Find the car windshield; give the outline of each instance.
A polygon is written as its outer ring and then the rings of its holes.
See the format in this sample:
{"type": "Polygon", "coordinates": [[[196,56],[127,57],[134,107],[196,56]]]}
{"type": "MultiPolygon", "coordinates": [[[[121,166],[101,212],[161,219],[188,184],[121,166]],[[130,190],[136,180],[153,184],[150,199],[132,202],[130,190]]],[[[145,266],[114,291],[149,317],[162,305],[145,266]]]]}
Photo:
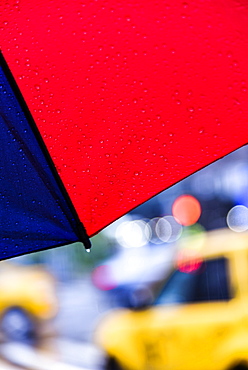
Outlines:
{"type": "Polygon", "coordinates": [[[231,297],[228,270],[228,261],[224,258],[219,258],[213,260],[205,261],[200,267],[193,271],[187,272],[179,270],[175,270],[167,281],[162,291],[155,302],[155,305],[161,305],[178,304],[194,302],[213,301],[218,301],[229,300],[231,297]]]}

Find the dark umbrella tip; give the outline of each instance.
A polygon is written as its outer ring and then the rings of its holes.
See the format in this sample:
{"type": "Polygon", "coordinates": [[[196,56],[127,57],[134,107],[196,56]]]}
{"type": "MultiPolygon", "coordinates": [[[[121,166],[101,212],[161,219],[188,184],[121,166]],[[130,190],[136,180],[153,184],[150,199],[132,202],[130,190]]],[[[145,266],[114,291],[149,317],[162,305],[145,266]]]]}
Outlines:
{"type": "Polygon", "coordinates": [[[90,239],[84,226],[82,222],[81,221],[78,225],[78,230],[79,241],[81,241],[84,245],[85,248],[87,252],[90,252],[92,244],[91,243],[90,239]]]}

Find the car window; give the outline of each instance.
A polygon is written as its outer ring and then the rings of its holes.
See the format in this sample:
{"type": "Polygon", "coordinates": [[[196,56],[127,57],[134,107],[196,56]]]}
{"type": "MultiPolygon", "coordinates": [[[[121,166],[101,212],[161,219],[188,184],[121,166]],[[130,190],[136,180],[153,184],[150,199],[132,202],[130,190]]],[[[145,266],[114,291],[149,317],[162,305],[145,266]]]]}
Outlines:
{"type": "Polygon", "coordinates": [[[228,261],[224,258],[219,258],[217,259],[209,260],[202,263],[198,269],[189,273],[178,270],[175,270],[165,285],[161,293],[155,303],[156,305],[167,304],[174,304],[195,302],[228,300],[231,298],[228,271],[228,261]]]}

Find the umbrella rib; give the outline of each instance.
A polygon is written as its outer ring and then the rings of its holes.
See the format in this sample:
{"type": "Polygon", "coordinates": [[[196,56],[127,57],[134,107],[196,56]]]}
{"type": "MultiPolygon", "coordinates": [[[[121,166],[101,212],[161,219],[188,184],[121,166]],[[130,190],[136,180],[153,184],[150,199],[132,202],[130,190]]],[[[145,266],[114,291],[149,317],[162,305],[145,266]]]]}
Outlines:
{"type": "MultiPolygon", "coordinates": [[[[7,79],[18,102],[36,139],[43,154],[58,186],[74,217],[76,222],[76,233],[79,239],[84,245],[86,249],[91,249],[91,243],[89,237],[83,224],[80,219],[59,175],[50,155],[47,148],[31,114],[23,96],[5,60],[3,55],[0,50],[0,64],[3,69],[7,79]]],[[[48,189],[50,193],[57,203],[62,207],[59,197],[56,192],[53,188],[52,184],[50,184],[45,172],[42,167],[32,154],[32,153],[23,140],[15,128],[9,120],[5,116],[1,114],[1,116],[7,127],[12,133],[21,146],[26,155],[30,162],[40,175],[40,177],[44,184],[48,189]]],[[[63,213],[66,215],[66,212],[63,213]]]]}

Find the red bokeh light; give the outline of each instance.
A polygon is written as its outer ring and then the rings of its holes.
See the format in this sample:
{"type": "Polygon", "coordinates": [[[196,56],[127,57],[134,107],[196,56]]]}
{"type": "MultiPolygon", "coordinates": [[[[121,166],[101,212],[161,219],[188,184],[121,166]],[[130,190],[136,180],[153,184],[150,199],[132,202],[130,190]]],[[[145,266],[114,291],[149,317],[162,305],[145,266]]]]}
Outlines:
{"type": "Polygon", "coordinates": [[[201,207],[199,201],[194,197],[190,195],[181,195],[183,196],[178,197],[173,204],[172,208],[172,212],[173,216],[177,219],[179,223],[185,226],[188,226],[192,225],[197,222],[201,214],[201,207]]]}
{"type": "Polygon", "coordinates": [[[187,251],[182,251],[178,254],[177,263],[177,267],[179,271],[186,273],[193,273],[200,270],[201,267],[203,263],[203,259],[196,254],[192,251],[186,250],[187,251]]]}

